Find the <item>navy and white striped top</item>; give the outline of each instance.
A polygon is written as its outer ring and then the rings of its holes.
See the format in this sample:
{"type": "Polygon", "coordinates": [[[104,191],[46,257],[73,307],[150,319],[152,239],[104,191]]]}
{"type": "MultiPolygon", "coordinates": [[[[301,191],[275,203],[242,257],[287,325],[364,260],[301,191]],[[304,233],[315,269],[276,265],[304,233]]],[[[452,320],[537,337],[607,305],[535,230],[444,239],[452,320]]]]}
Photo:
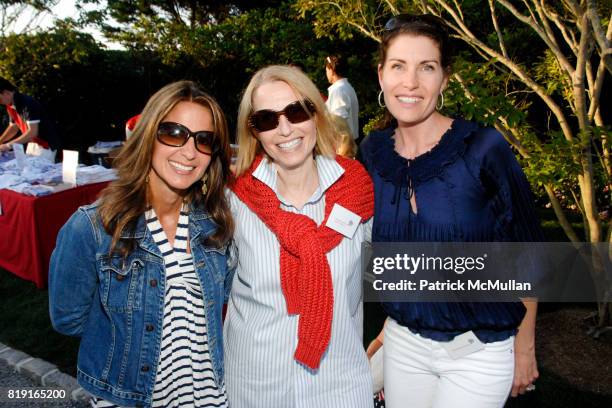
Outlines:
{"type": "MultiPolygon", "coordinates": [[[[224,329],[225,364],[227,393],[232,408],[268,408],[272,407],[315,408],[327,407],[346,408],[373,408],[371,377],[367,358],[362,345],[362,307],[360,261],[361,242],[369,238],[371,221],[360,224],[352,239],[346,238],[326,255],[332,274],[334,300],[331,339],[318,370],[311,370],[293,359],[297,344],[298,316],[288,314],[280,282],[280,245],[274,233],[234,194],[229,192],[231,209],[236,222],[234,237],[238,258],[238,263],[232,287],[224,329]]],[[[252,174],[275,191],[284,211],[304,214],[319,224],[324,220],[326,190],[342,176],[344,169],[334,160],[317,155],[316,160],[320,187],[300,210],[278,195],[276,168],[266,158],[252,174]]]]}
{"type": "MultiPolygon", "coordinates": [[[[151,407],[228,407],[227,400],[223,384],[217,384],[213,369],[208,347],[207,326],[201,286],[193,265],[192,255],[187,253],[188,229],[188,216],[184,205],[179,217],[174,246],[170,244],[164,231],[152,208],[146,212],[147,227],[164,258],[166,278],[166,290],[160,355],[151,407]]],[[[116,405],[99,399],[93,407],[116,407],[116,405]]]]}

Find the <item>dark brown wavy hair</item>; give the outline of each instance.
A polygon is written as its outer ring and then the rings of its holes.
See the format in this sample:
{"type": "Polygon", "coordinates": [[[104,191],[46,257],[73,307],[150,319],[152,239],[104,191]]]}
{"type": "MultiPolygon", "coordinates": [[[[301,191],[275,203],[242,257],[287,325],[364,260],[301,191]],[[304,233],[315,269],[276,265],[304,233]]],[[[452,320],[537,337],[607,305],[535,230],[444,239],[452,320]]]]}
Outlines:
{"type": "Polygon", "coordinates": [[[189,189],[185,197],[185,201],[206,210],[217,227],[216,231],[202,242],[207,246],[222,247],[231,239],[234,226],[229,206],[224,190],[231,176],[229,168],[230,158],[229,133],[224,114],[215,99],[200,89],[193,81],[179,81],[167,85],[154,94],[147,103],[132,134],[113,163],[118,173],[118,180],[114,181],[102,192],[98,210],[103,226],[108,234],[112,236],[110,252],[125,256],[135,248],[135,240],[125,237],[135,230],[138,219],[143,215],[148,205],[147,196],[147,177],[152,165],[152,157],[158,126],[173,108],[180,102],[191,102],[200,104],[212,113],[215,136],[214,142],[218,146],[206,171],[208,175],[206,195],[202,194],[202,181],[195,182],[189,189]]]}
{"type": "MultiPolygon", "coordinates": [[[[384,30],[382,34],[382,39],[379,45],[378,54],[379,65],[383,67],[386,62],[388,50],[394,40],[401,35],[420,36],[427,37],[436,43],[439,49],[441,61],[440,62],[447,76],[450,76],[452,69],[453,57],[454,51],[451,43],[447,24],[437,16],[429,14],[416,15],[408,14],[403,14],[389,18],[387,22],[384,30]]],[[[376,123],[375,127],[380,130],[397,126],[397,121],[386,108],[383,117],[376,123]]]]}

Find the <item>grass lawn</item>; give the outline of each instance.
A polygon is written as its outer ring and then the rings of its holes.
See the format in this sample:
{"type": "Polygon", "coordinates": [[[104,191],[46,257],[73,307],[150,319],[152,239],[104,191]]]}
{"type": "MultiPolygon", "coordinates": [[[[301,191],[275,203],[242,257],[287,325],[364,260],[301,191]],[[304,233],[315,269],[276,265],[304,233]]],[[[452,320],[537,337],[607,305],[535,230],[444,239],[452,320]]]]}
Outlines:
{"type": "Polygon", "coordinates": [[[48,311],[48,295],[46,290],[39,290],[33,283],[23,280],[0,268],[0,342],[34,356],[54,363],[63,371],[72,375],[76,375],[76,360],[79,339],[73,338],[59,334],[52,329],[48,311]]]}

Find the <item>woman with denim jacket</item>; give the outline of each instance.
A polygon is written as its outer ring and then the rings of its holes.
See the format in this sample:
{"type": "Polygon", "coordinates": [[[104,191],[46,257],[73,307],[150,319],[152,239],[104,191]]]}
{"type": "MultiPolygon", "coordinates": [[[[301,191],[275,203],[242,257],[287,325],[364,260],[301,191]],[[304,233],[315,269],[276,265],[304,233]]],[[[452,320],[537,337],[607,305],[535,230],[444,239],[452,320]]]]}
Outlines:
{"type": "Polygon", "coordinates": [[[166,86],[150,98],[134,132],[115,161],[119,179],[105,188],[98,203],[80,208],[60,231],[51,262],[49,282],[50,315],[54,328],[64,334],[81,337],[77,374],[80,385],[96,397],[92,405],[97,407],[122,406],[204,406],[227,407],[223,370],[222,308],[231,280],[231,272],[227,267],[226,247],[233,231],[233,223],[224,191],[229,175],[229,145],[226,121],[218,104],[192,82],[180,81],[166,86]]]}

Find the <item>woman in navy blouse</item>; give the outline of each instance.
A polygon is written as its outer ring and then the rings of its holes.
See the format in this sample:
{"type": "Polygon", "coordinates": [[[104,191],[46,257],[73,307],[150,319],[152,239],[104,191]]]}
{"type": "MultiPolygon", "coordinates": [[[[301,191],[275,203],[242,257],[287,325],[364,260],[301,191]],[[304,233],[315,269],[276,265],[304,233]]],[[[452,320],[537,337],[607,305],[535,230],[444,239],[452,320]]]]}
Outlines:
{"type": "MultiPolygon", "coordinates": [[[[375,187],[375,211],[372,240],[376,242],[523,241],[543,241],[543,236],[535,212],[528,183],[508,144],[496,129],[479,127],[476,123],[446,117],[439,112],[450,73],[451,61],[447,34],[442,21],[431,15],[399,15],[387,22],[380,49],[379,80],[381,88],[379,103],[388,109],[382,130],[371,133],[361,146],[361,156],[372,177],[375,187]]],[[[502,407],[509,394],[516,395],[534,388],[533,381],[538,377],[534,339],[537,304],[534,300],[514,303],[382,303],[389,317],[384,329],[384,358],[385,396],[387,407],[502,407]],[[457,336],[466,333],[482,345],[481,350],[453,359],[445,349],[457,336]]],[[[382,334],[371,346],[369,352],[383,339],[382,334]]]]}

